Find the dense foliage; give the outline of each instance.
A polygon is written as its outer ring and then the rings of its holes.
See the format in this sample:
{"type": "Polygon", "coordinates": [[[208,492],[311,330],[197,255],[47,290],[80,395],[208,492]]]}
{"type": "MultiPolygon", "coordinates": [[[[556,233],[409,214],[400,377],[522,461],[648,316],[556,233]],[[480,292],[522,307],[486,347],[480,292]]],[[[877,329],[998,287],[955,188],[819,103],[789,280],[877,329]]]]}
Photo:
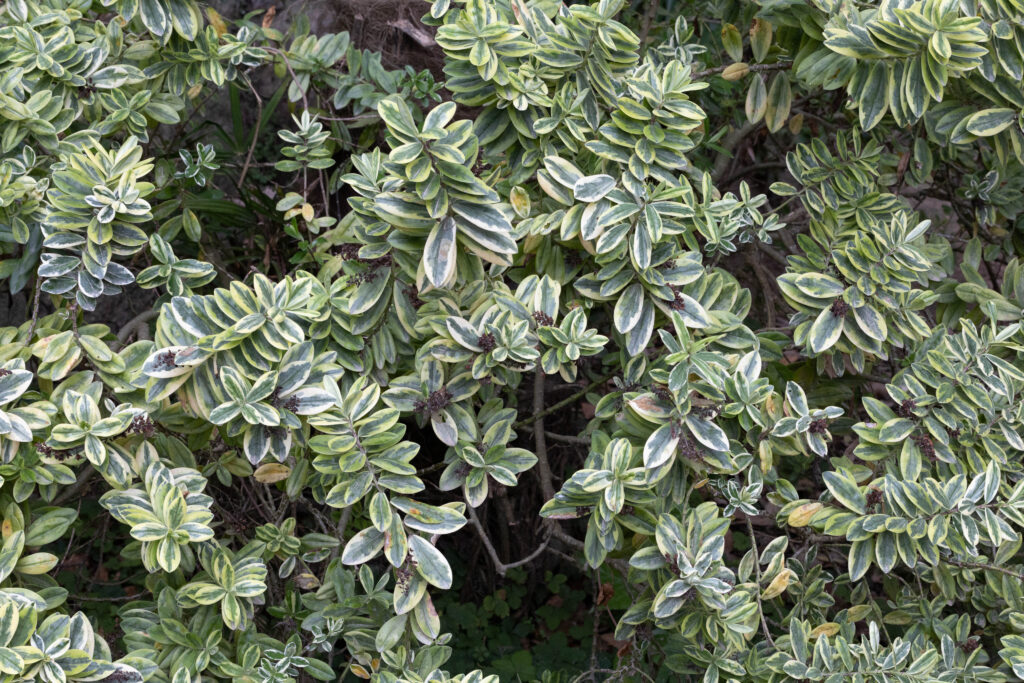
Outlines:
{"type": "Polygon", "coordinates": [[[313,31],[300,10],[276,21],[273,11],[228,18],[194,0],[6,0],[0,7],[0,273],[11,318],[0,331],[0,681],[284,682],[302,680],[481,681],[498,672],[510,680],[1007,681],[1024,679],[1024,62],[1024,3],[1017,0],[759,0],[695,1],[434,0],[412,8],[426,14],[410,35],[444,54],[443,75],[413,65],[394,70],[344,32],[313,31]]]}

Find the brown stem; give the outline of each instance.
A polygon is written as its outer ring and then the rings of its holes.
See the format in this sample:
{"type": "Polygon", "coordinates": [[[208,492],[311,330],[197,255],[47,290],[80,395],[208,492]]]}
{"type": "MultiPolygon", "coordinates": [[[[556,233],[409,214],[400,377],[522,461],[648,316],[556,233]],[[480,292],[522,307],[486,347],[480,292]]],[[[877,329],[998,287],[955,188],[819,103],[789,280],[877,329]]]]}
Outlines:
{"type": "Polygon", "coordinates": [[[474,508],[470,506],[468,508],[469,521],[477,531],[485,548],[493,563],[496,571],[500,576],[504,577],[508,570],[530,563],[546,549],[549,541],[546,538],[537,549],[525,558],[511,563],[505,563],[501,561],[493,544],[487,535],[485,530],[476,513],[474,508]]]}
{"type": "Polygon", "coordinates": [[[648,5],[644,14],[642,21],[641,29],[638,37],[642,48],[646,44],[650,31],[652,25],[657,16],[660,0],[649,0],[648,5]]]}
{"type": "Polygon", "coordinates": [[[977,562],[953,560],[948,558],[947,563],[961,568],[970,569],[977,569],[997,572],[1024,582],[1024,575],[998,566],[977,562]]]}
{"type": "Polygon", "coordinates": [[[718,154],[715,159],[711,173],[715,182],[718,183],[728,170],[730,162],[733,158],[732,152],[739,144],[742,140],[751,134],[760,126],[760,122],[756,123],[746,123],[742,126],[727,133],[719,145],[722,149],[718,154]]]}
{"type": "Polygon", "coordinates": [[[53,500],[52,504],[58,506],[65,502],[74,498],[80,494],[90,483],[96,471],[90,466],[86,466],[79,474],[75,482],[69,487],[65,489],[53,500]]]}
{"type": "MultiPolygon", "coordinates": [[[[760,241],[755,242],[759,250],[784,267],[788,267],[788,262],[786,256],[771,246],[760,241]]],[[[795,249],[793,253],[797,253],[795,249]]]]}
{"type": "Polygon", "coordinates": [[[258,92],[246,76],[242,78],[256,99],[257,105],[257,121],[256,126],[253,131],[253,137],[248,150],[240,175],[238,183],[238,187],[242,189],[254,152],[258,140],[263,111],[263,102],[258,92]]]}
{"type": "Polygon", "coordinates": [[[35,284],[35,289],[33,297],[33,306],[32,310],[31,321],[26,340],[26,345],[31,345],[33,335],[38,322],[38,317],[40,302],[40,297],[42,292],[39,278],[37,276],[35,284]]]}
{"type": "Polygon", "coordinates": [[[344,536],[352,514],[352,507],[350,506],[343,509],[339,520],[335,529],[335,535],[340,541],[339,545],[333,548],[330,555],[331,559],[334,559],[339,553],[344,543],[344,536]]]}
{"type": "MultiPolygon", "coordinates": [[[[748,65],[748,72],[765,72],[783,70],[788,69],[792,67],[792,62],[779,62],[772,64],[760,64],[748,65]]],[[[696,72],[691,75],[691,79],[695,79],[722,73],[727,68],[732,64],[732,63],[696,72]]]]}
{"type": "Polygon", "coordinates": [[[149,309],[141,313],[130,320],[121,328],[117,334],[117,339],[118,347],[122,346],[126,343],[134,332],[138,339],[149,339],[147,322],[159,316],[160,309],[149,309]]]}
{"type": "MultiPolygon", "coordinates": [[[[550,529],[551,535],[572,548],[576,550],[581,550],[585,547],[583,542],[571,536],[559,527],[558,520],[546,519],[546,526],[550,529]]],[[[604,563],[616,569],[625,575],[629,570],[629,564],[626,560],[615,558],[605,558],[604,563]]],[[[579,561],[579,558],[574,558],[573,562],[579,561]]]]}
{"type": "Polygon", "coordinates": [[[761,600],[761,582],[760,559],[752,523],[750,517],[746,515],[746,521],[748,533],[750,537],[752,551],[754,554],[754,563],[757,585],[756,597],[762,628],[769,645],[774,649],[775,645],[770,632],[764,613],[761,600]]]}
{"type": "Polygon", "coordinates": [[[284,51],[273,48],[265,48],[271,52],[277,54],[282,58],[288,72],[299,88],[304,109],[308,111],[309,107],[306,91],[301,85],[298,78],[293,69],[284,51]]]}
{"type": "MultiPolygon", "coordinates": [[[[539,413],[535,413],[534,416],[525,418],[517,422],[513,425],[513,429],[518,429],[526,427],[532,423],[565,407],[574,403],[584,396],[595,385],[601,384],[609,380],[617,374],[613,372],[597,379],[586,387],[557,403],[539,413]]],[[[536,403],[534,409],[536,412],[536,403]]]]}
{"type": "Polygon", "coordinates": [[[543,418],[546,414],[543,409],[545,396],[544,396],[545,374],[538,368],[534,377],[533,406],[534,413],[533,426],[535,441],[535,454],[538,459],[538,469],[543,499],[546,502],[554,497],[553,475],[548,461],[543,418]]]}
{"type": "Polygon", "coordinates": [[[776,313],[775,304],[772,296],[774,289],[771,276],[766,271],[755,254],[752,252],[746,252],[746,260],[753,270],[762,288],[762,297],[766,308],[767,326],[774,328],[776,325],[776,313]]]}

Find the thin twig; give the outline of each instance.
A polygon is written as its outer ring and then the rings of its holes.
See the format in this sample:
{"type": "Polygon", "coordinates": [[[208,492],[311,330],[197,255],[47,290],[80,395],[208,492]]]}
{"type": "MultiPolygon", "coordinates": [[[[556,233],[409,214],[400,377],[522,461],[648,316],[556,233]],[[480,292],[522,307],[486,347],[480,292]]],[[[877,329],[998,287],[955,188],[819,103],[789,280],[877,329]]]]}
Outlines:
{"type": "Polygon", "coordinates": [[[471,523],[477,531],[485,548],[493,563],[496,571],[500,576],[504,577],[508,570],[528,564],[545,551],[548,545],[549,538],[545,538],[539,547],[528,556],[520,560],[509,563],[505,563],[501,561],[493,544],[489,538],[473,507],[469,506],[468,509],[469,519],[471,523]]]}
{"type": "Polygon", "coordinates": [[[545,434],[546,438],[556,441],[573,444],[590,446],[592,440],[588,437],[575,436],[557,433],[549,430],[545,430],[545,434]]]}
{"type": "Polygon", "coordinates": [[[147,309],[130,320],[121,328],[117,334],[118,347],[123,346],[134,332],[138,339],[148,339],[148,330],[147,323],[159,315],[159,309],[147,309]]]}
{"type": "Polygon", "coordinates": [[[723,180],[719,180],[718,183],[723,188],[738,180],[741,180],[748,175],[756,171],[778,168],[787,168],[785,162],[779,161],[768,161],[745,165],[737,172],[730,175],[723,180]]]}
{"type": "MultiPolygon", "coordinates": [[[[765,72],[783,70],[788,69],[792,67],[792,62],[779,62],[771,64],[760,64],[748,65],[748,72],[765,72]]],[[[691,80],[721,73],[726,69],[733,64],[732,63],[692,73],[691,80]]]]}
{"type": "Polygon", "coordinates": [[[67,598],[68,601],[81,602],[119,602],[142,599],[142,595],[109,596],[101,597],[92,597],[76,595],[72,595],[67,598]]]}
{"type": "Polygon", "coordinates": [[[759,241],[755,241],[756,244],[759,250],[784,267],[788,267],[789,265],[787,258],[780,252],[766,243],[759,241]]]}
{"type": "Polygon", "coordinates": [[[715,182],[718,183],[728,170],[730,162],[733,158],[733,152],[742,140],[754,132],[762,123],[748,123],[727,133],[718,146],[723,150],[718,153],[713,164],[711,174],[715,182]]]}
{"type": "Polygon", "coordinates": [[[68,306],[68,311],[71,319],[73,336],[80,346],[80,335],[78,327],[78,306],[76,302],[71,302],[68,306]]]}
{"type": "Polygon", "coordinates": [[[70,486],[62,490],[59,495],[55,497],[52,504],[58,506],[65,502],[74,498],[85,489],[95,474],[95,470],[90,466],[86,466],[79,474],[75,482],[70,486]]]}
{"type": "Polygon", "coordinates": [[[761,581],[760,558],[751,520],[749,516],[745,516],[748,531],[754,556],[754,564],[757,583],[756,597],[762,628],[769,644],[774,650],[775,646],[765,617],[761,599],[761,581]]]}
{"type": "Polygon", "coordinates": [[[594,670],[598,668],[598,646],[600,626],[600,601],[601,585],[599,572],[595,569],[594,574],[594,583],[595,587],[593,617],[591,650],[590,663],[591,669],[594,670]]]}
{"type": "Polygon", "coordinates": [[[416,471],[416,476],[419,477],[426,475],[441,469],[445,468],[449,463],[442,461],[425,467],[420,469],[416,471]]]}
{"type": "Polygon", "coordinates": [[[1014,578],[1020,581],[1024,582],[1024,575],[998,566],[977,562],[948,559],[946,562],[955,566],[967,569],[977,569],[997,572],[1014,578]]]}
{"type": "Polygon", "coordinates": [[[530,417],[525,418],[517,422],[513,425],[513,429],[519,429],[527,426],[535,422],[538,418],[542,418],[576,402],[597,385],[600,385],[616,376],[614,372],[605,375],[591,383],[586,387],[557,403],[539,413],[537,413],[530,417]]]}
{"type": "Polygon", "coordinates": [[[256,126],[253,131],[253,136],[240,175],[239,180],[237,184],[239,188],[243,187],[244,183],[254,152],[258,139],[262,121],[263,107],[262,99],[257,91],[247,77],[243,77],[243,80],[252,92],[256,99],[258,109],[257,112],[256,126]]]}
{"type": "Polygon", "coordinates": [[[649,0],[646,10],[643,16],[641,28],[639,35],[639,40],[641,47],[646,45],[649,35],[651,27],[657,16],[659,9],[659,0],[649,0]]]}
{"type": "Polygon", "coordinates": [[[308,111],[309,107],[305,88],[303,88],[288,59],[284,51],[273,48],[265,48],[270,52],[277,54],[281,57],[289,73],[299,89],[304,109],[308,111]]]}
{"type": "Polygon", "coordinates": [[[352,514],[352,506],[344,508],[335,529],[335,536],[342,542],[333,548],[330,555],[331,559],[337,557],[344,542],[344,536],[352,514]]]}

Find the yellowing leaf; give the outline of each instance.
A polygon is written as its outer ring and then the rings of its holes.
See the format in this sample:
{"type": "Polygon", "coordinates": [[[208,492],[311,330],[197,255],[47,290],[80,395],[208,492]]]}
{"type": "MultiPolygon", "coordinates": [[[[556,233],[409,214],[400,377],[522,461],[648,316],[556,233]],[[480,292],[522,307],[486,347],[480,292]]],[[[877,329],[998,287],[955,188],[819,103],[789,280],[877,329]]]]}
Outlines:
{"type": "Polygon", "coordinates": [[[749,67],[747,63],[741,62],[736,62],[726,67],[721,74],[724,79],[730,81],[735,81],[742,78],[749,73],[749,67]]]}
{"type": "Polygon", "coordinates": [[[521,218],[525,218],[529,216],[531,207],[531,203],[530,198],[526,190],[520,186],[515,186],[510,192],[510,202],[514,210],[521,218]]]}
{"type": "Polygon", "coordinates": [[[847,620],[852,623],[863,619],[872,613],[872,607],[869,605],[856,605],[851,607],[847,611],[847,620]]]}
{"type": "Polygon", "coordinates": [[[211,7],[207,7],[206,10],[207,17],[210,23],[213,27],[218,37],[222,36],[229,30],[224,20],[218,12],[211,7]]]}
{"type": "Polygon", "coordinates": [[[18,573],[36,575],[47,573],[57,565],[59,558],[51,553],[40,552],[22,557],[17,563],[15,569],[18,573]]]}
{"type": "Polygon", "coordinates": [[[301,590],[308,591],[317,589],[320,585],[320,582],[318,578],[309,572],[304,572],[296,575],[294,578],[295,583],[301,590]]]}
{"type": "Polygon", "coordinates": [[[785,568],[780,571],[774,578],[761,596],[763,600],[767,600],[776,597],[785,591],[788,587],[791,581],[796,575],[792,570],[785,568]]]}
{"type": "Polygon", "coordinates": [[[897,610],[886,613],[883,618],[883,623],[894,625],[909,625],[914,621],[914,617],[908,612],[901,610],[897,610]]]}
{"type": "Polygon", "coordinates": [[[840,629],[840,624],[833,622],[826,622],[813,629],[810,634],[812,639],[816,638],[823,635],[830,637],[838,633],[840,629]]]}
{"type": "Polygon", "coordinates": [[[749,32],[751,49],[755,60],[759,62],[763,61],[770,47],[773,33],[773,27],[771,23],[761,18],[755,18],[749,32]]]}
{"type": "Polygon", "coordinates": [[[291,470],[288,466],[278,463],[267,463],[257,468],[253,475],[255,479],[261,483],[269,484],[278,482],[286,479],[289,475],[291,470]]]}
{"type": "Polygon", "coordinates": [[[794,135],[799,134],[802,128],[804,119],[803,114],[798,113],[790,118],[788,125],[789,131],[794,135]]]}
{"type": "Polygon", "coordinates": [[[758,444],[759,457],[762,471],[767,472],[773,467],[773,452],[770,444],[768,440],[763,440],[758,444]]]}
{"type": "Polygon", "coordinates": [[[736,26],[730,23],[725,23],[721,30],[721,35],[722,41],[727,53],[733,61],[741,61],[743,53],[743,45],[742,36],[736,26]]]}
{"type": "Polygon", "coordinates": [[[818,502],[811,502],[799,506],[790,513],[787,519],[788,526],[797,527],[804,527],[808,525],[813,517],[825,506],[818,502]]]}
{"type": "Polygon", "coordinates": [[[789,78],[786,73],[779,73],[774,76],[768,94],[768,98],[765,116],[765,122],[770,132],[776,132],[780,130],[789,116],[792,103],[792,93],[789,78]]]}

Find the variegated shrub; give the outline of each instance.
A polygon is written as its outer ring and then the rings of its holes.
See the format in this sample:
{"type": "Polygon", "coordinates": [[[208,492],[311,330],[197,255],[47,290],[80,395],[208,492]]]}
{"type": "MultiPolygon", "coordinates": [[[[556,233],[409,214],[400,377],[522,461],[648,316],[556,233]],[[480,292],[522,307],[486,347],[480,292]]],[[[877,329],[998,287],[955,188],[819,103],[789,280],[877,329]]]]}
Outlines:
{"type": "Polygon", "coordinates": [[[514,672],[525,681],[1024,681],[1024,106],[1024,4],[1015,0],[740,0],[732,3],[655,1],[431,0],[417,25],[403,17],[391,25],[444,59],[443,75],[412,66],[393,71],[348,33],[316,33],[292,6],[286,23],[265,11],[230,20],[196,0],[8,0],[0,9],[0,277],[10,302],[0,345],[0,681],[260,682],[368,679],[382,683],[492,680],[500,662],[481,658],[477,634],[447,619],[453,586],[472,600],[481,563],[495,587],[513,571],[570,573],[585,599],[564,629],[585,654],[578,670],[540,670],[547,631],[530,632],[538,595],[502,623],[538,666],[514,672]]]}

